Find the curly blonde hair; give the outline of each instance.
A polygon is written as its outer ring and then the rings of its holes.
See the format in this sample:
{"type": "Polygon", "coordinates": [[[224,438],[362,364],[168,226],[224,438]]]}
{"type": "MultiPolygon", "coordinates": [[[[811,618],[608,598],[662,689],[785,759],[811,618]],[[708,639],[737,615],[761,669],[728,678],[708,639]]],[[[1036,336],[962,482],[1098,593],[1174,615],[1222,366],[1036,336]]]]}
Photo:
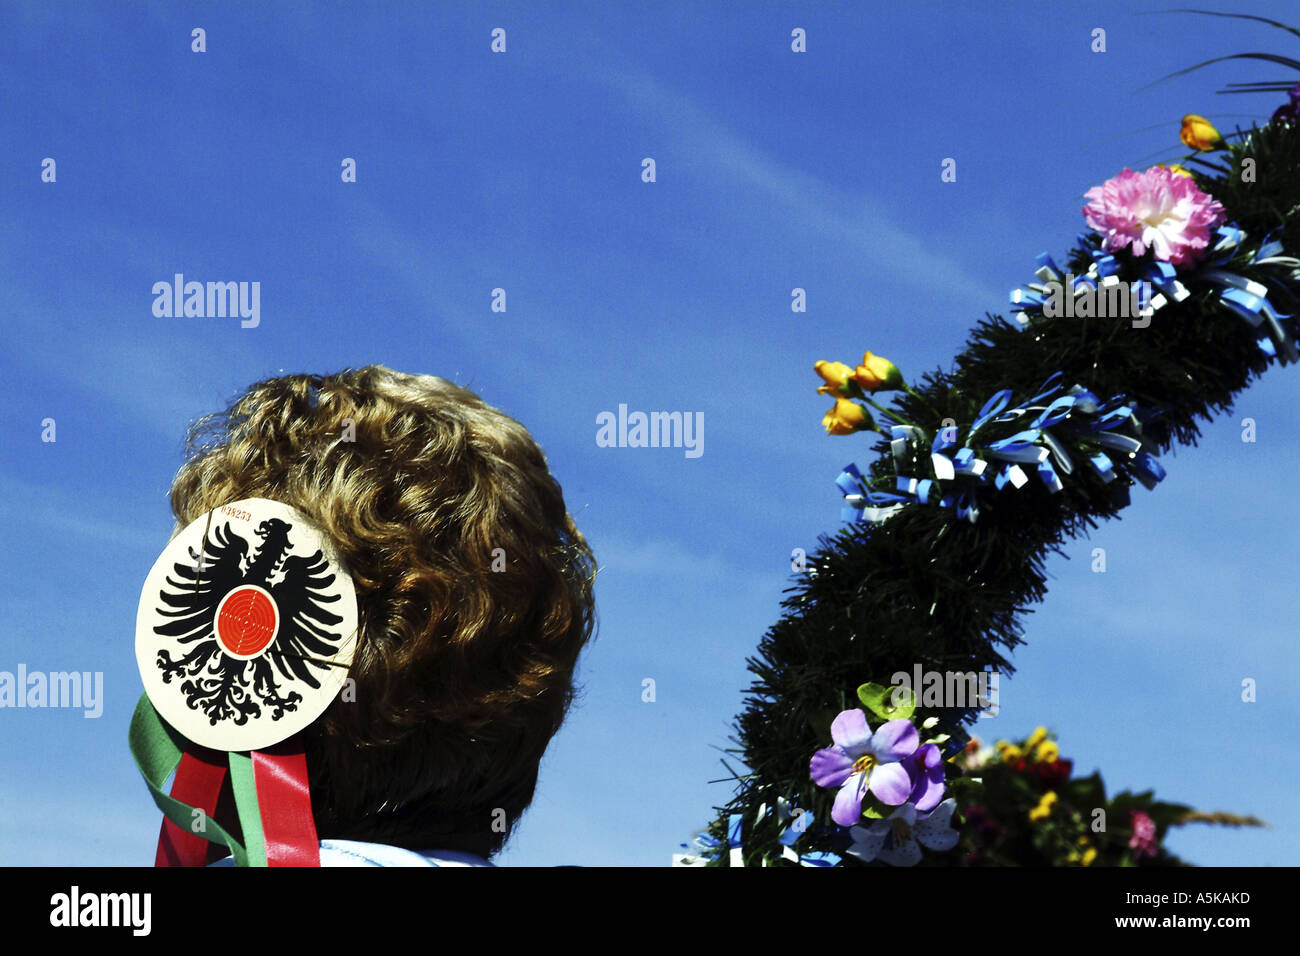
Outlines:
{"type": "Polygon", "coordinates": [[[486,856],[499,850],[534,794],[540,760],[573,700],[573,668],[594,627],[594,557],[570,516],[543,453],[522,425],[445,379],[372,366],[331,375],[289,375],[257,382],[223,412],[198,420],[187,435],[187,459],[171,487],[171,508],[182,526],[224,503],[248,497],[271,498],[299,509],[329,535],[358,590],[359,642],[349,676],[355,680],[355,701],[342,694],[305,733],[313,807],[320,837],[372,840],[417,849],[460,849],[486,856]]]}

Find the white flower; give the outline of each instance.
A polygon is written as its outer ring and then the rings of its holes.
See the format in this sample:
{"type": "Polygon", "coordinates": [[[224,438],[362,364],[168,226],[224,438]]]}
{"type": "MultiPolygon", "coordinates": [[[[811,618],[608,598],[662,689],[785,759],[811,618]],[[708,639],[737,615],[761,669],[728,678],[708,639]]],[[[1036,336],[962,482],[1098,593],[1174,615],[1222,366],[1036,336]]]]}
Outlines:
{"type": "Polygon", "coordinates": [[[937,851],[947,851],[955,846],[959,837],[958,831],[949,826],[956,804],[954,798],[948,798],[926,814],[918,814],[913,804],[909,803],[900,806],[887,818],[875,820],[867,826],[855,826],[849,830],[854,842],[846,853],[867,862],[877,859],[894,866],[915,866],[922,857],[920,846],[937,851]]]}

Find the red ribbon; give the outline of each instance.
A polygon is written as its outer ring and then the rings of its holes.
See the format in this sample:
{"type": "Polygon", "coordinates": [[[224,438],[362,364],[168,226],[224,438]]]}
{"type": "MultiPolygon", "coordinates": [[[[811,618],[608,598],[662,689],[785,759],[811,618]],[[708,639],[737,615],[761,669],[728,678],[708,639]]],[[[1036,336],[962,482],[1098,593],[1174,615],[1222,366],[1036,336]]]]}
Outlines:
{"type": "MultiPolygon", "coordinates": [[[[228,773],[225,755],[190,743],[182,756],[177,768],[171,791],[172,798],[202,811],[210,818],[215,818],[217,804],[228,773]]],[[[199,834],[178,826],[164,816],[160,832],[155,861],[155,867],[203,866],[223,854],[223,848],[207,840],[199,834]]]]}
{"type": "Polygon", "coordinates": [[[319,843],[312,810],[305,753],[300,733],[286,740],[260,751],[253,751],[251,755],[254,779],[265,842],[268,866],[275,867],[320,867],[319,843]]]}
{"type": "MultiPolygon", "coordinates": [[[[251,754],[254,782],[265,842],[268,866],[320,867],[319,843],[312,812],[305,753],[300,735],[296,734],[287,740],[251,754]]],[[[227,755],[189,742],[178,764],[170,796],[216,819],[218,802],[228,779],[227,755]]],[[[156,867],[202,867],[224,855],[224,848],[164,817],[160,832],[155,862],[156,867]]]]}

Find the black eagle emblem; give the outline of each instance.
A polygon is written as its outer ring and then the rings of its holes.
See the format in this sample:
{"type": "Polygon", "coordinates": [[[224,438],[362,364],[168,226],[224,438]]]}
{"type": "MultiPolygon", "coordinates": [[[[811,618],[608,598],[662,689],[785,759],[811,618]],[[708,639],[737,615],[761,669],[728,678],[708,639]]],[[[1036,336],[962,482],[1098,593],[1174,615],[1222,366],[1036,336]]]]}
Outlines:
{"type": "Polygon", "coordinates": [[[327,670],[344,636],[331,629],[343,620],[325,606],[340,599],[324,592],[335,579],[319,549],[311,556],[290,556],[289,523],[270,517],[259,524],[254,533],[263,540],[250,557],[248,541],[232,530],[229,522],[217,527],[210,537],[205,533],[201,554],[190,548],[191,564],[176,563],[159,595],[159,614],[173,620],[154,627],[156,633],[176,639],[189,650],[175,661],[166,650],[159,650],[156,662],[165,684],[180,676],[188,707],[202,710],[213,725],[228,719],[241,726],[268,707],[274,720],[295,709],[303,696],[291,689],[285,694],[281,682],[302,682],[312,689],[321,686],[315,672],[327,670]],[[227,653],[218,638],[216,613],[225,596],[245,585],[257,585],[272,596],[278,615],[278,633],[262,655],[247,660],[227,653]]]}

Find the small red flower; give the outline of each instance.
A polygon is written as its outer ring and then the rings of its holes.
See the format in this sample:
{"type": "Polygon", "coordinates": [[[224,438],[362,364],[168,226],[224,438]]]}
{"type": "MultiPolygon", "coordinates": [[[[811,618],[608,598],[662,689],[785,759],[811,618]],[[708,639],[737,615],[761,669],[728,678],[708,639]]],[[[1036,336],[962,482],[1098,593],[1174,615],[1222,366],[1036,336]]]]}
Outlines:
{"type": "Polygon", "coordinates": [[[1072,760],[1058,759],[1052,761],[1033,764],[1032,769],[1045,789],[1050,790],[1056,789],[1069,780],[1072,772],[1072,760]]]}

